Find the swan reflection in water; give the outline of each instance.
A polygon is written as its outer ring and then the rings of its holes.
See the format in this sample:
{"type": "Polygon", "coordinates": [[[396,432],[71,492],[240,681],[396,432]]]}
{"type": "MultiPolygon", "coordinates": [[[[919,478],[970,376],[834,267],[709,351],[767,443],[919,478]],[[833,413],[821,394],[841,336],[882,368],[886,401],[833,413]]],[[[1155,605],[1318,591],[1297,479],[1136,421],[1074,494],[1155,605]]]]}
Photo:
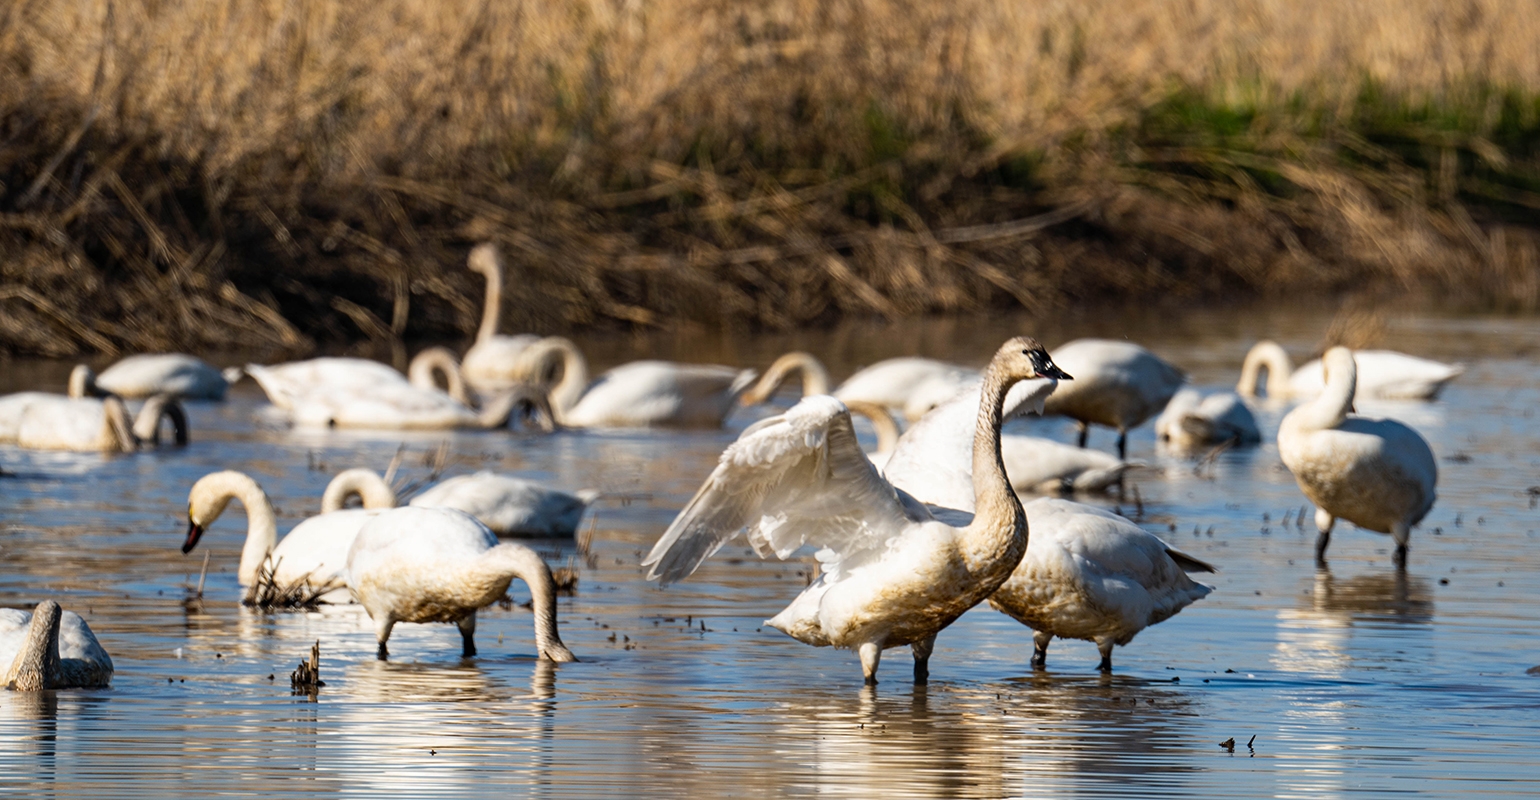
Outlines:
{"type": "Polygon", "coordinates": [[[1337,579],[1329,568],[1317,569],[1308,600],[1298,608],[1279,610],[1278,640],[1272,661],[1280,670],[1338,676],[1359,662],[1360,666],[1405,660],[1408,654],[1427,651],[1425,647],[1406,647],[1404,639],[1408,632],[1431,633],[1434,610],[1430,580],[1399,569],[1365,573],[1345,579],[1337,579]],[[1354,643],[1354,629],[1384,629],[1387,623],[1400,629],[1390,633],[1396,640],[1387,651],[1372,646],[1373,636],[1354,643]]]}

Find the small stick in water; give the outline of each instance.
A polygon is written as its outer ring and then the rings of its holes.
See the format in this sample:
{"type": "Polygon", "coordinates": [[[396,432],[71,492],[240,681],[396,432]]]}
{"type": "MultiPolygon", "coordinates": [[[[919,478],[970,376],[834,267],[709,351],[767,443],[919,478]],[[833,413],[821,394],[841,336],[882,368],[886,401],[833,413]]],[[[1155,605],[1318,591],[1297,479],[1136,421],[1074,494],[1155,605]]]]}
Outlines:
{"type": "Polygon", "coordinates": [[[319,677],[319,641],[317,640],[313,645],[308,663],[302,660],[291,675],[291,687],[294,693],[317,694],[320,687],[326,685],[319,677]]]}
{"type": "Polygon", "coordinates": [[[202,600],[207,570],[211,554],[211,549],[206,549],[198,583],[196,590],[195,599],[202,600]]]}

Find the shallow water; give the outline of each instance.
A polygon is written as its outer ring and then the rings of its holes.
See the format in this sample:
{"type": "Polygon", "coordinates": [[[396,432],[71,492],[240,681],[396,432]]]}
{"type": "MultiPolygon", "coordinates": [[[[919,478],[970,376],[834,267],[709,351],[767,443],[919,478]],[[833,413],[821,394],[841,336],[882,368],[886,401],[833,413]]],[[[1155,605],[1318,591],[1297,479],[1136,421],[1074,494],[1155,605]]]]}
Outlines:
{"type": "MultiPolygon", "coordinates": [[[[1148,461],[1120,509],[1182,548],[1219,566],[1214,593],[1115,652],[1116,674],[1100,676],[1090,643],[1055,641],[1045,673],[1029,669],[1030,631],[987,607],[973,610],[939,636],[929,686],[914,687],[904,650],[889,651],[875,689],[864,688],[852,653],[807,647],[761,625],[801,589],[811,561],[762,562],[729,545],[686,582],[663,591],[643,581],[637,562],[752,414],[735,415],[725,432],[401,435],[295,433],[273,425],[249,382],[225,404],[191,404],[194,441],[186,450],[113,457],[37,454],[0,446],[0,525],[0,606],[53,597],[86,616],[117,665],[111,689],[0,696],[0,792],[53,797],[734,795],[1335,797],[1351,795],[1532,796],[1540,771],[1540,679],[1524,672],[1540,662],[1540,515],[1526,489],[1540,482],[1540,435],[1529,417],[1540,398],[1540,320],[1423,317],[1397,320],[1385,345],[1470,366],[1438,403],[1359,407],[1414,423],[1439,455],[1439,502],[1414,537],[1406,572],[1391,568],[1389,537],[1339,527],[1326,571],[1312,565],[1313,525],[1291,522],[1304,501],[1271,445],[1222,453],[1209,465],[1157,451],[1148,424],[1130,437],[1130,456],[1148,461]],[[208,470],[236,467],[257,476],[280,510],[282,531],[314,510],[329,474],[352,465],[382,469],[404,444],[403,474],[420,481],[439,442],[448,442],[450,473],[490,467],[611,495],[596,508],[592,555],[585,565],[568,542],[539,542],[552,564],[581,566],[578,594],[559,602],[563,639],[584,661],[557,667],[535,661],[528,610],[492,606],[478,617],[479,658],[462,660],[453,626],[397,626],[388,663],[375,662],[371,625],[357,608],[270,615],[242,609],[234,573],[246,523],[234,506],[189,557],[181,554],[188,486],[208,470]],[[319,639],[325,685],[316,697],[292,696],[285,678],[319,639]],[[187,601],[206,546],[213,552],[203,601],[187,601]]],[[[591,338],[583,343],[600,366],[644,354],[762,366],[779,350],[799,346],[827,356],[836,379],[879,357],[915,352],[979,363],[1009,334],[1030,331],[1046,341],[1125,331],[1187,369],[1202,388],[1229,388],[1247,345],[1265,334],[1304,354],[1329,320],[1305,314],[1216,314],[1065,321],[1050,327],[1017,320],[941,321],[760,338],[591,338]]],[[[62,384],[69,364],[12,362],[0,369],[0,391],[62,384]]],[[[1044,420],[1027,426],[1067,440],[1068,425],[1044,420]]],[[[1275,432],[1282,409],[1263,412],[1264,431],[1275,432]]],[[[1110,449],[1113,435],[1097,431],[1091,445],[1110,449]]]]}

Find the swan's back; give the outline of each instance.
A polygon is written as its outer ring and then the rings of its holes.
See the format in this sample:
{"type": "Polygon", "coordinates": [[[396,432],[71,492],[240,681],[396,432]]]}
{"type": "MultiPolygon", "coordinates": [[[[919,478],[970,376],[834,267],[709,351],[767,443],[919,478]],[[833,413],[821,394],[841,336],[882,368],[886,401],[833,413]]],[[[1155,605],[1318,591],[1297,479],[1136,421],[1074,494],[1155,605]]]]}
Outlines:
{"type": "Polygon", "coordinates": [[[517,363],[521,353],[540,338],[532,334],[496,335],[479,341],[466,351],[460,365],[461,375],[479,391],[496,391],[509,389],[518,384],[528,382],[538,377],[522,374],[517,363]]]}
{"type": "Polygon", "coordinates": [[[1183,389],[1175,395],[1155,423],[1157,437],[1177,447],[1185,447],[1226,442],[1249,444],[1260,441],[1260,432],[1254,415],[1238,395],[1232,392],[1219,392],[1202,398],[1196,390],[1183,389]]]}
{"type": "Polygon", "coordinates": [[[83,452],[110,449],[115,442],[108,431],[104,401],[94,398],[74,398],[53,395],[36,399],[23,410],[18,426],[16,441],[20,446],[33,449],[64,450],[83,452]]]}
{"type": "Polygon", "coordinates": [[[0,396],[0,443],[7,443],[16,441],[23,414],[28,406],[37,401],[63,397],[53,393],[34,391],[26,391],[0,396]]]}
{"type": "MultiPolygon", "coordinates": [[[[109,684],[114,669],[111,658],[98,641],[84,619],[74,612],[63,610],[61,616],[58,644],[62,682],[66,687],[99,687],[109,684]]],[[[32,616],[32,612],[11,608],[0,608],[0,674],[8,669],[26,643],[32,616]]]]}
{"type": "Polygon", "coordinates": [[[1047,439],[1013,434],[1001,437],[1002,459],[1012,486],[1018,491],[1055,492],[1068,488],[1078,491],[1097,491],[1105,489],[1118,481],[1119,477],[1133,465],[1104,452],[1078,447],[1047,439]]]}
{"type": "Polygon", "coordinates": [[[292,409],[295,398],[312,392],[338,390],[362,390],[381,385],[408,384],[406,376],[388,365],[367,359],[339,357],[323,357],[308,360],[270,365],[247,364],[246,371],[260,386],[274,405],[287,410],[292,409]]]}
{"type": "Polygon", "coordinates": [[[644,360],[624,364],[607,371],[591,384],[578,402],[565,414],[565,423],[581,427],[595,426],[640,427],[659,425],[690,427],[714,427],[720,425],[740,394],[752,383],[755,372],[722,366],[672,363],[664,361],[644,360]]]}
{"type": "MultiPolygon", "coordinates": [[[[316,588],[332,583],[340,587],[344,583],[348,554],[357,535],[365,523],[379,514],[380,510],[344,509],[310,517],[300,522],[280,541],[271,554],[276,582],[282,586],[304,579],[316,588]]],[[[329,602],[346,601],[346,596],[322,598],[329,602]]]]}
{"type": "Polygon", "coordinates": [[[1213,571],[1211,566],[1171,548],[1167,543],[1120,516],[1090,506],[1054,498],[1041,498],[1022,505],[1028,518],[1029,542],[1026,554],[1009,580],[989,599],[992,606],[1034,628],[1060,637],[1096,640],[1106,638],[1124,645],[1145,627],[1163,621],[1212,591],[1212,587],[1197,583],[1187,576],[1186,571],[1213,571]]]}
{"type": "Polygon", "coordinates": [[[903,410],[910,421],[917,420],[927,412],[978,381],[980,377],[980,371],[938,360],[919,357],[900,357],[885,360],[858,370],[833,391],[834,396],[845,402],[860,401],[903,410]]]}
{"type": "Polygon", "coordinates": [[[132,355],[118,361],[96,377],[95,382],[101,389],[124,397],[139,398],[162,393],[182,397],[200,399],[222,399],[229,385],[221,372],[200,359],[185,353],[132,355]]]}
{"type": "Polygon", "coordinates": [[[298,424],[310,427],[334,426],[344,428],[406,430],[435,430],[476,424],[478,415],[440,390],[417,387],[404,383],[383,383],[361,389],[328,389],[298,395],[293,402],[294,421],[298,424]]]}
{"type": "Polygon", "coordinates": [[[385,608],[396,618],[407,621],[450,621],[460,618],[466,610],[476,608],[495,583],[501,582],[505,589],[511,579],[503,574],[488,581],[479,579],[475,566],[482,554],[499,544],[496,537],[488,528],[466,513],[452,509],[407,506],[384,511],[366,522],[359,531],[347,556],[348,585],[354,596],[376,619],[385,608]]]}
{"type": "Polygon", "coordinates": [[[1316,504],[1332,514],[1370,530],[1387,534],[1397,522],[1412,528],[1426,515],[1436,500],[1437,464],[1427,440],[1410,427],[1395,420],[1349,417],[1337,427],[1323,430],[1302,430],[1290,421],[1296,412],[1292,412],[1281,427],[1278,440],[1280,455],[1295,477],[1302,491],[1316,504]]]}
{"type": "Polygon", "coordinates": [[[1069,416],[1079,420],[1123,428],[1132,428],[1162,410],[1185,380],[1185,375],[1180,370],[1141,346],[1125,342],[1095,339],[1079,339],[1063,345],[1051,353],[1054,362],[1075,378],[1061,384],[1047,400],[1046,413],[1069,416]]]}
{"type": "Polygon", "coordinates": [[[452,477],[428,488],[411,500],[411,506],[452,508],[468,513],[499,535],[550,536],[572,536],[592,496],[584,497],[546,488],[536,482],[483,470],[475,474],[452,477]]]}
{"type": "MultiPolygon", "coordinates": [[[[1357,366],[1356,394],[1361,399],[1411,400],[1434,399],[1446,384],[1465,372],[1463,366],[1451,365],[1398,352],[1381,350],[1357,350],[1352,353],[1357,366]]],[[[1325,387],[1322,360],[1316,359],[1299,368],[1289,379],[1290,392],[1298,397],[1309,398],[1320,394],[1325,387]]]]}

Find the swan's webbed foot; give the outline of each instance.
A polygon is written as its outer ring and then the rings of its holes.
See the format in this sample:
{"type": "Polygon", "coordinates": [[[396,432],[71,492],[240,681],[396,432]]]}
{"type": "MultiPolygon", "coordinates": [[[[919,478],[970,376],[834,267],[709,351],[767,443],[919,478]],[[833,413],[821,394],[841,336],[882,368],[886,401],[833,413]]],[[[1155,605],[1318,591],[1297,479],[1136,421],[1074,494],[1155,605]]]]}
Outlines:
{"type": "Polygon", "coordinates": [[[462,658],[470,658],[477,655],[477,650],[474,642],[475,616],[471,615],[459,621],[458,625],[462,638],[462,658]]]}
{"type": "Polygon", "coordinates": [[[1101,654],[1101,660],[1098,669],[1104,673],[1111,673],[1113,668],[1112,665],[1111,654],[1114,644],[1112,641],[1098,642],[1098,648],[1101,654]]]}
{"type": "Polygon", "coordinates": [[[1035,670],[1044,670],[1046,667],[1046,658],[1047,650],[1052,638],[1051,634],[1047,634],[1043,632],[1034,632],[1034,651],[1031,660],[1031,667],[1035,670]]]}
{"type": "Polygon", "coordinates": [[[1396,546],[1393,556],[1393,563],[1396,568],[1403,570],[1406,566],[1408,547],[1403,544],[1396,546]]]}
{"type": "Polygon", "coordinates": [[[388,661],[388,651],[386,643],[382,641],[378,643],[377,654],[377,660],[382,661],[388,661]]]}

